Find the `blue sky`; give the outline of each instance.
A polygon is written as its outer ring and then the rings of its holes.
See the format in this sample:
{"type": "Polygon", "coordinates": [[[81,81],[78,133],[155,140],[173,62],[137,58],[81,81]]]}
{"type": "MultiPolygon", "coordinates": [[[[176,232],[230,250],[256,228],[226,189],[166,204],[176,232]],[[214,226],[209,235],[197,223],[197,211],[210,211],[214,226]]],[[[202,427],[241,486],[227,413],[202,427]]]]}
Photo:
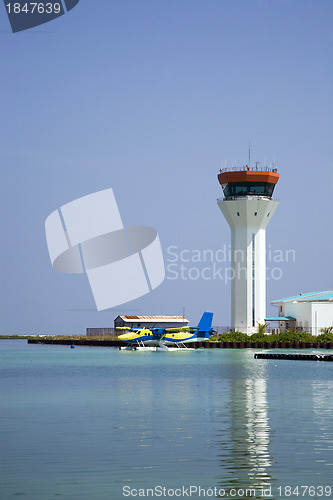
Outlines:
{"type": "MultiPolygon", "coordinates": [[[[84,333],[87,327],[112,326],[117,314],[182,314],[183,308],[192,325],[196,324],[205,309],[214,312],[214,325],[230,325],[230,285],[222,279],[172,279],[167,267],[166,280],[152,293],[111,310],[97,313],[86,276],[60,274],[52,269],[45,241],[44,223],[47,216],[62,205],[87,194],[112,186],[125,225],[148,225],[158,230],[167,266],[171,247],[177,247],[176,252],[208,249],[214,252],[230,244],[230,230],[215,201],[223,194],[216,178],[220,166],[243,166],[247,161],[249,140],[251,144],[251,158],[262,166],[277,161],[280,177],[274,196],[281,202],[267,230],[267,248],[283,257],[284,262],[271,262],[279,278],[267,281],[267,301],[304,292],[333,289],[332,252],[332,87],[333,3],[329,0],[125,0],[82,0],[71,12],[43,26],[15,34],[11,33],[5,9],[0,10],[1,90],[1,284],[0,333],[84,333]],[[285,250],[294,250],[295,261],[285,262],[285,250]]],[[[207,263],[182,263],[201,270],[207,263]]],[[[225,268],[230,264],[217,262],[216,266],[225,268]]],[[[276,310],[269,305],[266,312],[273,314],[276,310]]]]}

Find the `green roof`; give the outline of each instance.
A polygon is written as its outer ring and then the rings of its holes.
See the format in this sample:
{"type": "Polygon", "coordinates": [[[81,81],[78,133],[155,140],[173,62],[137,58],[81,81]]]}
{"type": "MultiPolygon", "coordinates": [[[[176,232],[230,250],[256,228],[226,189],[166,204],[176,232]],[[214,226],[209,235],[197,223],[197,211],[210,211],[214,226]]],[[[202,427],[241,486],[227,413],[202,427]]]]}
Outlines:
{"type": "Polygon", "coordinates": [[[286,298],[272,301],[271,304],[284,302],[299,301],[305,302],[310,301],[308,302],[317,301],[324,301],[333,300],[333,291],[324,291],[320,292],[314,292],[302,294],[302,293],[296,296],[286,298]]]}
{"type": "Polygon", "coordinates": [[[296,321],[296,318],[288,316],[288,317],[283,316],[279,316],[277,317],[269,317],[265,318],[265,321],[296,321]]]}

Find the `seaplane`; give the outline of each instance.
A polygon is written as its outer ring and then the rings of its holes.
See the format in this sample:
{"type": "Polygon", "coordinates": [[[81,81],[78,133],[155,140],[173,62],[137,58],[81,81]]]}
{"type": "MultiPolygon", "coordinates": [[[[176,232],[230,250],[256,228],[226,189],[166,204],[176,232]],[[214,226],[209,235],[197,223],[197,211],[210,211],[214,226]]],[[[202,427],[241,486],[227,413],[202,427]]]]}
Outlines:
{"type": "Polygon", "coordinates": [[[118,336],[118,339],[126,344],[119,349],[128,350],[143,350],[166,351],[193,350],[185,345],[190,342],[199,342],[209,340],[210,336],[214,331],[212,326],[213,313],[208,312],[204,312],[199,322],[198,326],[194,327],[162,328],[137,328],[119,327],[120,330],[127,330],[127,332],[118,336]]]}

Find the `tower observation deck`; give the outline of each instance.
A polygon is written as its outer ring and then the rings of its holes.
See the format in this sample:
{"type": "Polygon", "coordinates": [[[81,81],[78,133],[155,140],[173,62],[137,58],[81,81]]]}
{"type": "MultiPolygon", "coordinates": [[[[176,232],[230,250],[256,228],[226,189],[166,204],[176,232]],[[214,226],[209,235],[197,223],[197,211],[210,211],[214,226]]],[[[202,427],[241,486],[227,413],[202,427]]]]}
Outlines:
{"type": "Polygon", "coordinates": [[[218,176],[218,180],[222,187],[225,199],[230,199],[241,196],[259,196],[271,198],[276,184],[278,182],[279,176],[276,168],[260,170],[252,170],[248,167],[245,167],[241,170],[233,170],[223,169],[218,176]]]}
{"type": "Polygon", "coordinates": [[[231,290],[231,319],[232,327],[235,331],[239,331],[249,334],[256,332],[258,323],[264,323],[266,314],[266,228],[279,203],[273,200],[272,195],[279,178],[276,168],[269,169],[251,168],[247,166],[240,169],[222,169],[218,175],[218,180],[222,188],[224,197],[216,201],[231,229],[231,254],[232,258],[231,265],[232,269],[231,290]]]}

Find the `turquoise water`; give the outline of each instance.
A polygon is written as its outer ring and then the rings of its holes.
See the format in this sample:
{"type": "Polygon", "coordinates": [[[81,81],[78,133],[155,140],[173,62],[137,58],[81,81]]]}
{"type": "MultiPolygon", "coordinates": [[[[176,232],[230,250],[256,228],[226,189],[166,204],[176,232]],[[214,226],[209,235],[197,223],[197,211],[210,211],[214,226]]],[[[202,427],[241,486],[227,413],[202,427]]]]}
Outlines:
{"type": "Polygon", "coordinates": [[[29,345],[24,341],[2,341],[0,345],[0,448],[1,500],[19,497],[31,500],[47,500],[56,498],[86,500],[103,500],[139,497],[172,497],[193,498],[216,497],[244,499],[249,498],[333,498],[333,476],[333,364],[328,362],[273,360],[254,360],[254,350],[215,349],[184,352],[128,352],[110,348],[29,345]]]}

